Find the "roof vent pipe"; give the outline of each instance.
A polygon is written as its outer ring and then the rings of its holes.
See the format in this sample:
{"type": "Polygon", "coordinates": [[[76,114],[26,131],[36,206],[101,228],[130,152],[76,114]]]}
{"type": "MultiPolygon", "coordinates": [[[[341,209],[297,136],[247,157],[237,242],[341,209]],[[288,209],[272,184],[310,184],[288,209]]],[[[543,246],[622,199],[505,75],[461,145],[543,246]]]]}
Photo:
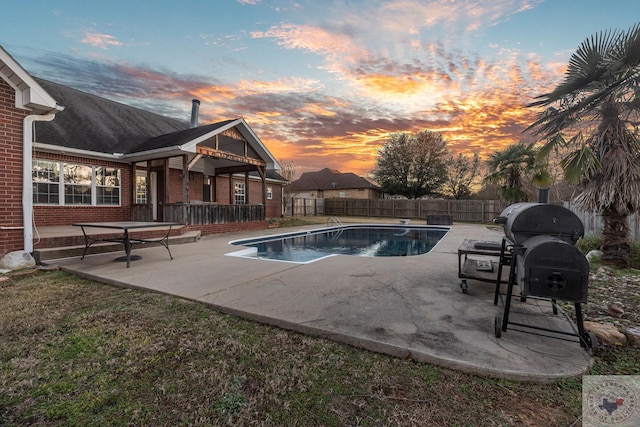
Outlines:
{"type": "Polygon", "coordinates": [[[200,101],[197,99],[193,99],[192,102],[191,122],[190,127],[193,128],[198,127],[199,109],[200,101]]]}

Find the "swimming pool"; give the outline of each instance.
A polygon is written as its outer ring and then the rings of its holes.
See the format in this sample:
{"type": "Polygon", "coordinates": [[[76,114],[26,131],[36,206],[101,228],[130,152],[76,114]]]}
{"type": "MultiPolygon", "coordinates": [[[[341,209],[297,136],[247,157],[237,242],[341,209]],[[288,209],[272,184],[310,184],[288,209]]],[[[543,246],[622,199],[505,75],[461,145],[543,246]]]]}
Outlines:
{"type": "Polygon", "coordinates": [[[331,256],[340,255],[379,257],[410,256],[420,255],[430,252],[449,230],[450,227],[394,225],[376,225],[365,224],[334,227],[241,240],[231,241],[232,245],[248,246],[249,248],[226,255],[300,263],[307,263],[331,256]]]}

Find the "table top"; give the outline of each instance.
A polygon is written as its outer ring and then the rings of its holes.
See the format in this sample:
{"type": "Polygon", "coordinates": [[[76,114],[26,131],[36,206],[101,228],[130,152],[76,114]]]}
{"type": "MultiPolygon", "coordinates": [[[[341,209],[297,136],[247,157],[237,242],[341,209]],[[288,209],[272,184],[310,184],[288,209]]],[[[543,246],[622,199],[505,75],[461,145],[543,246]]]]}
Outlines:
{"type": "Polygon", "coordinates": [[[501,242],[487,241],[473,240],[469,239],[465,239],[458,249],[458,253],[460,254],[464,253],[471,254],[499,256],[501,252],[501,242]]]}
{"type": "Polygon", "coordinates": [[[129,221],[122,221],[118,222],[98,222],[76,223],[72,223],[73,226],[98,228],[115,229],[126,230],[143,228],[164,227],[176,226],[181,225],[180,223],[166,222],[151,222],[129,221]]]}

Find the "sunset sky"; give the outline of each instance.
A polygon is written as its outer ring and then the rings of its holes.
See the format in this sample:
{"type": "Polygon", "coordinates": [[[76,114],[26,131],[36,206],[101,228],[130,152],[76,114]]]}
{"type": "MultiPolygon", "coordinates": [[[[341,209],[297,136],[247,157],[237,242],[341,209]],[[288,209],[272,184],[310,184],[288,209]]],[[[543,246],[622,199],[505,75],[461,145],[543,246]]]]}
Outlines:
{"type": "Polygon", "coordinates": [[[327,167],[367,176],[373,168],[380,144],[392,132],[428,130],[440,132],[453,152],[478,153],[482,156],[529,137],[521,133],[531,122],[535,111],[523,107],[535,97],[552,89],[561,81],[569,58],[584,39],[605,29],[627,29],[640,20],[639,0],[296,0],[192,0],[188,1],[148,0],[2,0],[0,7],[0,43],[30,74],[124,103],[188,121],[193,97],[201,100],[200,124],[243,116],[278,160],[292,161],[299,174],[327,167]]]}

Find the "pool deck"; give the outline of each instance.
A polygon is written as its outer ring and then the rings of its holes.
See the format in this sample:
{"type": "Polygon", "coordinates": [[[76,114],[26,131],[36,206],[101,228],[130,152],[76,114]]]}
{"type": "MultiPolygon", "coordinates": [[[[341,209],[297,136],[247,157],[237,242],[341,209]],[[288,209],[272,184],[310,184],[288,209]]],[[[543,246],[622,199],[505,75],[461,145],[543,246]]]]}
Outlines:
{"type": "MultiPolygon", "coordinates": [[[[322,227],[321,225],[207,236],[194,243],[170,246],[174,259],[170,260],[163,246],[133,250],[143,259],[131,263],[131,269],[113,259],[120,254],[109,253],[48,261],[76,274],[108,284],[169,294],[206,303],[225,312],[287,329],[324,337],[373,351],[477,374],[516,380],[547,381],[586,374],[594,359],[578,343],[544,337],[509,329],[498,340],[494,333],[494,317],[503,312],[503,305],[493,306],[494,284],[468,279],[468,293],[463,293],[460,287],[457,250],[464,239],[500,241],[503,235],[501,230],[479,225],[454,224],[449,232],[430,253],[418,256],[402,257],[367,257],[337,256],[306,264],[299,264],[224,256],[240,248],[227,243],[234,240],[322,227]]],[[[572,324],[562,315],[552,316],[549,302],[529,299],[523,304],[518,296],[512,302],[511,319],[527,324],[571,331],[572,324]]]]}

